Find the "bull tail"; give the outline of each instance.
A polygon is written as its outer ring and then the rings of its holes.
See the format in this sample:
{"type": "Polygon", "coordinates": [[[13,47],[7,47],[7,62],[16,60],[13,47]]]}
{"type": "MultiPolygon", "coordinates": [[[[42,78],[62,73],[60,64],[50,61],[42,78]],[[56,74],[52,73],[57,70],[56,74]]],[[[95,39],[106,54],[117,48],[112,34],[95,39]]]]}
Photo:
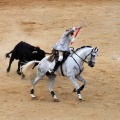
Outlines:
{"type": "Polygon", "coordinates": [[[29,70],[33,68],[34,63],[39,63],[41,61],[37,61],[33,60],[35,61],[31,61],[21,67],[21,70],[24,75],[26,75],[27,74],[29,70]]]}
{"type": "Polygon", "coordinates": [[[10,52],[5,54],[6,59],[7,58],[11,58],[10,57],[9,53],[10,54],[14,51],[10,51],[10,52]]]}

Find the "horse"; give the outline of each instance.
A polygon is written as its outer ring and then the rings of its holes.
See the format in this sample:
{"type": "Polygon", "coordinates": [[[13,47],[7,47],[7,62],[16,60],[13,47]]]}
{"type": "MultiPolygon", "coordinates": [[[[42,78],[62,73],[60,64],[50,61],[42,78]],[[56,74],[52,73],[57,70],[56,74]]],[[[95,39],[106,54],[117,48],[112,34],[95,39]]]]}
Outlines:
{"type": "Polygon", "coordinates": [[[37,97],[34,94],[34,87],[36,83],[40,80],[41,80],[42,77],[46,75],[49,79],[49,90],[51,94],[54,101],[59,101],[53,89],[53,85],[55,81],[55,79],[57,75],[61,75],[67,77],[71,80],[75,87],[73,91],[73,92],[77,92],[78,99],[81,101],[82,101],[82,97],[81,92],[84,88],[86,84],[86,80],[81,76],[81,74],[83,71],[84,67],[84,63],[87,63],[89,67],[93,67],[95,66],[95,62],[96,58],[98,55],[98,49],[96,46],[95,48],[91,46],[85,46],[78,48],[74,51],[72,51],[72,52],[62,64],[63,65],[59,66],[55,73],[56,74],[47,74],[47,72],[49,69],[53,69],[53,68],[55,64],[55,60],[51,61],[49,61],[50,56],[48,56],[44,57],[41,61],[31,61],[27,63],[28,64],[22,66],[22,72],[25,74],[31,66],[35,63],[39,63],[38,65],[37,74],[36,78],[32,81],[31,92],[30,90],[30,95],[32,98],[33,99],[37,97]],[[79,85],[76,80],[80,81],[83,83],[80,87],[79,85]]]}

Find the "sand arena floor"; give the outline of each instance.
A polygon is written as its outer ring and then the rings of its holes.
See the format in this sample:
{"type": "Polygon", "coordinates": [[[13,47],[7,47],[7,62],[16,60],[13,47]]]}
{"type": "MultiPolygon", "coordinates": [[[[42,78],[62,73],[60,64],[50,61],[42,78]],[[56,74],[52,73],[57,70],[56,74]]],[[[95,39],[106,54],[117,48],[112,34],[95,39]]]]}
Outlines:
{"type": "MultiPolygon", "coordinates": [[[[0,82],[0,120],[120,120],[120,35],[120,0],[32,0],[0,0],[0,82]],[[20,76],[16,74],[17,66],[17,61],[13,62],[10,73],[5,73],[8,65],[9,59],[5,59],[5,54],[14,48],[14,47],[18,42],[23,41],[27,42],[35,46],[38,46],[42,49],[48,52],[52,50],[52,46],[58,41],[65,30],[66,29],[74,26],[77,27],[86,16],[86,21],[75,41],[72,45],[75,49],[81,46],[88,45],[98,47],[99,51],[99,55],[96,61],[96,64],[94,68],[91,68],[86,65],[82,74],[83,78],[86,79],[87,83],[86,87],[82,92],[83,102],[78,101],[76,94],[72,92],[74,86],[68,78],[58,76],[54,85],[54,89],[58,98],[59,98],[60,102],[56,103],[52,101],[52,98],[48,90],[48,80],[46,76],[36,85],[35,89],[35,93],[37,97],[37,100],[31,100],[29,95],[31,84],[31,80],[35,79],[36,73],[36,68],[23,81],[20,76]]],[[[80,86],[82,84],[79,82],[80,86]]]]}

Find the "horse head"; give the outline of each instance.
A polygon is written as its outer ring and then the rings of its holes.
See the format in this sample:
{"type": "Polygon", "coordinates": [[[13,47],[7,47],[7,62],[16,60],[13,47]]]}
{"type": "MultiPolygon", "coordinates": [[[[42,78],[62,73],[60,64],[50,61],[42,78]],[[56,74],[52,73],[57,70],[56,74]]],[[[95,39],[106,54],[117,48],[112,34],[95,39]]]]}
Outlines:
{"type": "Polygon", "coordinates": [[[96,47],[94,48],[90,46],[84,46],[82,47],[77,49],[74,53],[81,59],[83,60],[81,61],[88,63],[88,66],[93,67],[94,67],[96,58],[98,55],[98,48],[96,47]]]}
{"type": "Polygon", "coordinates": [[[96,47],[94,48],[92,48],[92,49],[86,57],[86,58],[88,62],[88,66],[93,67],[94,67],[96,58],[98,55],[98,48],[96,47]]]}

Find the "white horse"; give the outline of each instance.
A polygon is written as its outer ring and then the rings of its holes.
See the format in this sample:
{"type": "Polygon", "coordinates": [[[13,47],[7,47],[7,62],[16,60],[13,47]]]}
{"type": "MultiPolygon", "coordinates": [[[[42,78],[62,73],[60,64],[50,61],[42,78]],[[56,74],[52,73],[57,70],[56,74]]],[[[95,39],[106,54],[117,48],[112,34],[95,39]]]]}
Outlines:
{"type": "Polygon", "coordinates": [[[30,94],[32,98],[35,98],[34,91],[34,87],[37,82],[45,75],[49,78],[50,81],[49,86],[49,90],[54,100],[54,101],[58,101],[58,99],[53,89],[53,85],[56,77],[56,75],[63,75],[67,77],[71,80],[75,87],[74,92],[77,92],[78,98],[80,100],[82,100],[82,97],[80,91],[85,87],[86,83],[86,82],[80,75],[84,68],[84,62],[88,63],[88,66],[93,67],[94,67],[95,63],[96,56],[98,55],[98,51],[97,47],[95,48],[94,48],[90,46],[83,46],[83,47],[76,49],[73,53],[69,55],[65,62],[60,66],[58,68],[55,73],[56,74],[46,74],[49,69],[53,69],[53,68],[55,64],[55,60],[51,61],[53,62],[48,61],[49,56],[48,56],[44,58],[40,61],[33,61],[29,62],[25,65],[22,67],[22,71],[24,75],[28,69],[35,63],[37,63],[39,62],[38,66],[37,75],[35,79],[32,83],[31,90],[30,94]],[[76,79],[82,82],[84,84],[80,87],[79,85],[76,80],[76,79]]]}

